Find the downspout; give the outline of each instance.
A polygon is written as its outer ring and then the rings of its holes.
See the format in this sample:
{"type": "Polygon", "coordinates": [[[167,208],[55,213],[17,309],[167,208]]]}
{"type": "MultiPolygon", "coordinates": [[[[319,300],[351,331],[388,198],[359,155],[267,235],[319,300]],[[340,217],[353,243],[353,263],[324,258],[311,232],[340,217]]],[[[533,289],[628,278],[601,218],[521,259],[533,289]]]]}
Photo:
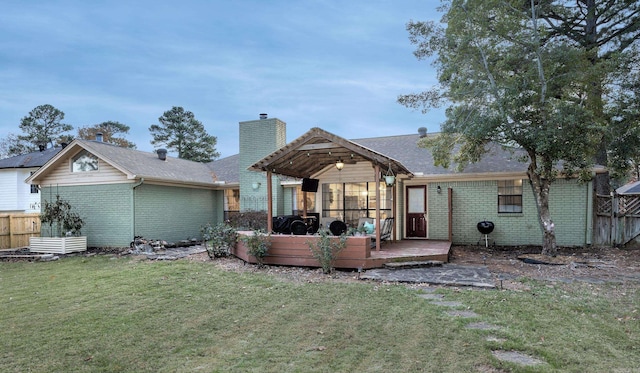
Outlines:
{"type": "Polygon", "coordinates": [[[144,183],[144,178],[141,178],[140,181],[132,186],[132,229],[133,235],[132,240],[135,240],[136,233],[135,229],[136,225],[136,211],[135,200],[136,202],[135,193],[135,189],[140,186],[144,183]]]}

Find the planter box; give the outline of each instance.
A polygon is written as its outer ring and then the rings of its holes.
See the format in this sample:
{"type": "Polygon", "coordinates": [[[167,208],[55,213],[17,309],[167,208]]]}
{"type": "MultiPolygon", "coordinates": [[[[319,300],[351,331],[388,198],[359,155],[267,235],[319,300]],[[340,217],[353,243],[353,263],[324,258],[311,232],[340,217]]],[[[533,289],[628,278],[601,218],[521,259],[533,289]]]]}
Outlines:
{"type": "MultiPolygon", "coordinates": [[[[276,265],[302,266],[313,267],[320,267],[320,263],[313,256],[309,247],[309,242],[313,242],[318,240],[320,236],[314,235],[281,235],[271,235],[271,246],[268,251],[267,255],[263,260],[265,264],[276,265]]],[[[351,236],[347,238],[347,245],[338,255],[335,264],[335,268],[367,268],[368,259],[371,255],[371,239],[367,236],[361,236],[359,237],[351,236]]],[[[256,263],[255,258],[248,254],[248,249],[240,239],[231,252],[234,256],[238,257],[249,263],[256,263]]],[[[240,231],[238,235],[253,235],[252,231],[240,231]]],[[[339,240],[336,236],[333,240],[339,240]]]]}
{"type": "Polygon", "coordinates": [[[79,237],[30,237],[29,244],[29,250],[32,252],[44,253],[65,254],[75,252],[87,251],[87,236],[81,236],[79,237]]]}

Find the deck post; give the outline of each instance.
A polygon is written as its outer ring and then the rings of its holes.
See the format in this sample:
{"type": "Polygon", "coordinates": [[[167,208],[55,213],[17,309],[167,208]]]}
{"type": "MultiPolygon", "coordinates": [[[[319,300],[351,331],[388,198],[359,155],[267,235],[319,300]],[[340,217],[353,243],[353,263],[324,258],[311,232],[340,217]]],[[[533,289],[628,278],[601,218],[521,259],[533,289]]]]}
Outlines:
{"type": "Polygon", "coordinates": [[[267,204],[267,234],[273,231],[273,212],[272,189],[272,172],[267,170],[267,199],[268,197],[267,204]]]}
{"type": "Polygon", "coordinates": [[[376,207],[376,251],[380,251],[381,247],[381,229],[382,229],[380,221],[380,167],[377,163],[374,168],[375,169],[375,173],[376,207]]]}

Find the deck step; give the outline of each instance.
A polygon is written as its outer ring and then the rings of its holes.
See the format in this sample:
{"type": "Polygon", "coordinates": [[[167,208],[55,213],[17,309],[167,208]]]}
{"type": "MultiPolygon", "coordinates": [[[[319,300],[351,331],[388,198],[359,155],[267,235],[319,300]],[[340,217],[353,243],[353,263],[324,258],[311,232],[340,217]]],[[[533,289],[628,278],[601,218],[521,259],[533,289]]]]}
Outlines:
{"type": "Polygon", "coordinates": [[[423,268],[428,267],[438,267],[443,265],[444,263],[443,261],[431,260],[426,261],[413,261],[397,262],[393,262],[385,263],[384,266],[385,268],[394,269],[423,268]]]}

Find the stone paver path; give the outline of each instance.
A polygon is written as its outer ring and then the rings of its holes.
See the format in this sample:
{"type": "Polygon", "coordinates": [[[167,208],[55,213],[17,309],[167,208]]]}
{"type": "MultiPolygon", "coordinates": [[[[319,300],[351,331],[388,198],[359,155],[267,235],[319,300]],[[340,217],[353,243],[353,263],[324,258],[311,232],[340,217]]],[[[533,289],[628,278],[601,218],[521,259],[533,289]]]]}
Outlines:
{"type": "MultiPolygon", "coordinates": [[[[440,294],[436,294],[431,291],[427,293],[418,293],[419,297],[424,299],[433,305],[447,308],[445,311],[446,314],[453,317],[468,318],[479,318],[482,316],[469,309],[457,309],[465,306],[461,301],[454,301],[444,300],[444,296],[440,294]]],[[[544,361],[517,351],[508,351],[499,349],[490,351],[494,357],[499,360],[513,363],[525,366],[533,366],[545,364],[544,361]]],[[[500,326],[495,325],[482,321],[475,321],[467,324],[466,329],[486,330],[490,331],[501,330],[500,326]]],[[[506,339],[497,337],[493,335],[489,335],[485,339],[492,342],[501,343],[506,342],[506,339]]]]}
{"type": "Polygon", "coordinates": [[[487,288],[494,288],[495,286],[492,276],[487,267],[481,266],[464,266],[448,264],[439,267],[415,268],[401,269],[374,269],[368,270],[360,277],[363,279],[405,282],[426,283],[444,285],[473,286],[487,288]]]}

